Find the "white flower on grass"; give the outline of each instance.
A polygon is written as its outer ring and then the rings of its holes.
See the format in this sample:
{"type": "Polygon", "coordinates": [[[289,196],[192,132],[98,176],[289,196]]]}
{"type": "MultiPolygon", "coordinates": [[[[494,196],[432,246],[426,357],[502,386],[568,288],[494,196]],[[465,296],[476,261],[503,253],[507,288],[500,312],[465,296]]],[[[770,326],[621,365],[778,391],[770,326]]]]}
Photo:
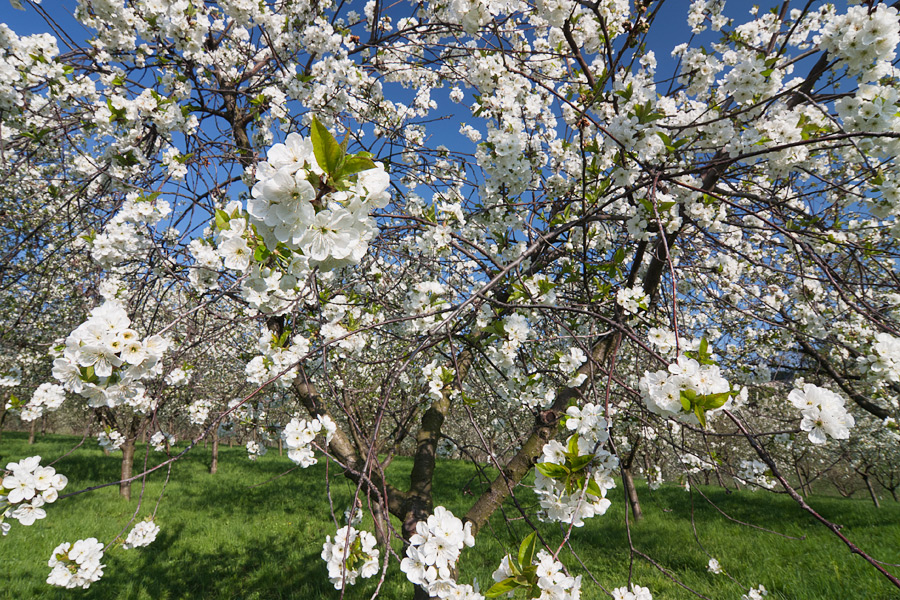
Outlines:
{"type": "Polygon", "coordinates": [[[7,535],[11,524],[3,522],[6,517],[15,519],[24,526],[30,526],[36,521],[46,517],[46,511],[42,508],[45,504],[54,502],[58,497],[58,492],[66,486],[68,480],[65,476],[56,473],[52,467],[40,467],[40,456],[33,456],[20,461],[7,463],[6,473],[0,482],[0,489],[4,495],[0,495],[0,523],[3,535],[7,535]]]}
{"type": "Polygon", "coordinates": [[[630,592],[627,587],[615,588],[612,593],[613,600],[652,600],[652,595],[648,588],[636,585],[632,585],[630,592]]]}
{"type": "Polygon", "coordinates": [[[103,545],[95,537],[84,540],[79,540],[73,544],[67,543],[61,544],[55,548],[48,563],[52,570],[47,579],[48,584],[69,588],[81,587],[86,589],[94,582],[101,578],[105,565],[99,564],[103,556],[103,545]]]}
{"type": "Polygon", "coordinates": [[[201,426],[204,425],[209,417],[209,414],[213,406],[211,400],[198,400],[189,405],[189,419],[192,424],[201,426]]]}
{"type": "Polygon", "coordinates": [[[128,535],[125,541],[122,545],[123,549],[130,549],[147,546],[155,540],[160,530],[159,526],[151,519],[138,522],[128,535]]]}
{"type": "Polygon", "coordinates": [[[353,585],[358,577],[365,578],[373,577],[378,571],[378,561],[380,553],[376,546],[376,539],[370,532],[358,530],[351,526],[344,526],[336,532],[334,542],[327,536],[321,555],[327,566],[329,578],[336,589],[341,589],[347,585],[353,585]]]}
{"type": "Polygon", "coordinates": [[[474,546],[475,542],[470,523],[465,524],[444,507],[438,505],[427,519],[416,524],[416,533],[411,536],[405,557],[401,562],[401,569],[411,582],[424,588],[432,595],[437,595],[444,598],[457,591],[459,587],[452,577],[452,572],[459,557],[459,553],[464,546],[474,546]]]}
{"type": "Polygon", "coordinates": [[[768,595],[768,591],[764,587],[763,585],[760,585],[756,588],[751,588],[747,594],[742,595],[742,600],[761,600],[768,595]]]}
{"type": "Polygon", "coordinates": [[[715,558],[710,558],[708,565],[708,572],[715,574],[721,574],[723,571],[717,559],[715,558]]]}
{"type": "Polygon", "coordinates": [[[24,526],[30,526],[37,520],[46,518],[46,512],[41,508],[45,503],[43,496],[37,495],[32,498],[30,503],[21,503],[16,509],[11,512],[10,516],[16,519],[24,526]]]}

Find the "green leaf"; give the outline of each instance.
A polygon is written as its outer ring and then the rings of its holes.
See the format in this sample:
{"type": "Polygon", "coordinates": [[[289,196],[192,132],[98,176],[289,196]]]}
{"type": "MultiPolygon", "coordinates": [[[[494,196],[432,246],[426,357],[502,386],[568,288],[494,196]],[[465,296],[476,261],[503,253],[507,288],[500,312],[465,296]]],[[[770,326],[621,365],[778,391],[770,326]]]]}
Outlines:
{"type": "Polygon", "coordinates": [[[518,553],[518,561],[520,566],[525,567],[531,565],[535,551],[536,545],[536,531],[534,531],[526,537],[521,544],[518,553]]]}
{"type": "Polygon", "coordinates": [[[521,576],[522,572],[519,566],[511,555],[508,555],[508,561],[507,561],[509,568],[510,572],[513,574],[514,578],[521,576]]]}
{"type": "Polygon", "coordinates": [[[363,156],[356,155],[347,158],[344,162],[340,169],[340,172],[336,178],[340,179],[356,173],[376,168],[374,161],[370,158],[363,156]]]}
{"type": "Polygon", "coordinates": [[[569,474],[569,470],[564,467],[564,466],[552,463],[536,463],[535,468],[546,477],[553,479],[558,479],[567,477],[569,474]]]}
{"type": "Polygon", "coordinates": [[[573,456],[577,456],[579,454],[578,447],[578,442],[579,438],[578,434],[573,434],[568,441],[567,453],[573,456]]]}
{"type": "Polygon", "coordinates": [[[709,346],[707,338],[704,336],[701,340],[699,348],[699,354],[701,358],[706,358],[709,354],[709,346]]]}
{"type": "Polygon", "coordinates": [[[490,598],[496,597],[516,589],[521,585],[512,578],[508,578],[494,584],[490,589],[485,592],[485,597],[490,598]]]}
{"type": "Polygon", "coordinates": [[[585,467],[593,460],[594,456],[589,454],[587,455],[579,456],[575,458],[570,461],[570,469],[573,473],[581,470],[585,467]]]}
{"type": "Polygon", "coordinates": [[[310,129],[311,139],[313,146],[314,154],[320,168],[330,175],[334,176],[338,171],[341,162],[343,158],[343,151],[341,146],[331,134],[325,126],[323,125],[314,117],[310,129]]]}
{"type": "Polygon", "coordinates": [[[708,410],[711,410],[719,408],[727,402],[732,393],[730,392],[731,391],[708,395],[701,397],[702,403],[702,407],[708,410]]]}
{"type": "Polygon", "coordinates": [[[593,495],[597,497],[602,497],[603,493],[599,486],[593,478],[589,476],[587,484],[587,493],[593,495]]]}
{"type": "Polygon", "coordinates": [[[215,209],[215,223],[217,230],[221,231],[230,229],[229,220],[230,222],[230,216],[224,211],[220,209],[215,209]]]}
{"type": "Polygon", "coordinates": [[[258,245],[254,251],[253,257],[256,262],[263,263],[271,254],[268,250],[264,245],[258,245]]]}
{"type": "Polygon", "coordinates": [[[699,422],[702,427],[706,428],[706,424],[705,411],[703,407],[698,404],[694,406],[694,412],[699,422]]]}
{"type": "Polygon", "coordinates": [[[692,404],[691,399],[687,398],[683,390],[680,395],[680,400],[683,410],[687,412],[691,411],[692,404]]]}

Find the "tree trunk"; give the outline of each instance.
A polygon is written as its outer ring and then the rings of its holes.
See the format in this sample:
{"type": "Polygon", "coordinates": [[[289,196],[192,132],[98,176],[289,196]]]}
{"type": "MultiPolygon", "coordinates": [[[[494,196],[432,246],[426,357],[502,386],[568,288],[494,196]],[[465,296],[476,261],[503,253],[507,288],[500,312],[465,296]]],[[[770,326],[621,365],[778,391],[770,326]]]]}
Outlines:
{"type": "Polygon", "coordinates": [[[643,516],[634,482],[632,473],[630,468],[622,467],[622,479],[628,501],[635,521],[640,521],[643,516]]]}
{"type": "Polygon", "coordinates": [[[898,499],[897,490],[896,486],[895,488],[890,488],[889,491],[892,497],[895,502],[900,502],[900,499],[898,499]]]}
{"type": "Polygon", "coordinates": [[[278,448],[279,456],[283,456],[283,441],[280,437],[278,440],[278,448]]]}
{"type": "Polygon", "coordinates": [[[33,445],[35,441],[35,437],[37,422],[36,420],[31,421],[28,443],[29,445],[33,445]]]}
{"type": "Polygon", "coordinates": [[[880,508],[880,504],[877,496],[868,474],[862,474],[862,477],[870,494],[872,500],[876,508],[880,508]]]}
{"type": "Polygon", "coordinates": [[[120,495],[127,500],[131,500],[131,481],[125,481],[130,479],[133,473],[133,466],[136,438],[128,438],[121,447],[122,452],[121,473],[121,481],[119,491],[120,495]]]}
{"type": "Polygon", "coordinates": [[[390,524],[390,516],[385,504],[374,497],[370,499],[370,509],[372,513],[374,524],[374,532],[377,543],[384,548],[387,548],[390,542],[389,526],[390,524]]]}
{"type": "Polygon", "coordinates": [[[7,417],[8,413],[9,412],[1,407],[0,407],[3,411],[1,416],[0,414],[0,439],[2,439],[2,436],[3,426],[7,417]]]}
{"type": "Polygon", "coordinates": [[[211,461],[209,469],[209,474],[216,474],[218,467],[218,462],[219,440],[218,429],[212,433],[212,452],[211,461]]]}
{"type": "Polygon", "coordinates": [[[795,464],[795,470],[798,480],[800,491],[803,495],[803,496],[808,498],[809,494],[806,487],[806,484],[802,476],[799,466],[795,464]]]}

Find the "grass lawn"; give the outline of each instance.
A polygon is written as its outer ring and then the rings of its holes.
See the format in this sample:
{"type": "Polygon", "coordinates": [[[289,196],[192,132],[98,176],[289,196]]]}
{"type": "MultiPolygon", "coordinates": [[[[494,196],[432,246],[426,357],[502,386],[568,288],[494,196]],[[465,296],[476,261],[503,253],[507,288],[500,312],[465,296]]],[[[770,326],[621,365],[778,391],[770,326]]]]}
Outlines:
{"type": "MultiPolygon", "coordinates": [[[[332,467],[330,493],[325,484],[326,464],[281,475],[294,465],[274,449],[255,463],[247,460],[244,448],[221,449],[219,473],[211,477],[207,471],[210,450],[200,447],[175,464],[157,512],[161,533],[150,547],[126,551],[112,547],[104,557],[105,575],[88,590],[61,590],[45,585],[50,554],[57,544],[95,536],[106,544],[123,528],[138,505],[141,483],[135,483],[131,502],[119,498],[117,487],[109,487],[46,505],[48,517],[26,528],[13,521],[11,533],[0,541],[0,598],[167,599],[171,598],[312,599],[340,597],[327,580],[325,565],[319,556],[325,536],[335,532],[330,505],[340,519],[354,492],[332,467]]],[[[699,495],[672,485],[653,492],[638,483],[646,518],[631,530],[634,545],[691,588],[713,599],[738,599],[749,587],[764,584],[771,598],[796,600],[851,599],[884,600],[900,598],[900,591],[785,496],[756,492],[726,493],[712,487],[701,490],[729,517],[800,539],[791,539],[730,521],[699,495]],[[708,556],[716,556],[730,577],[707,573],[708,556]]],[[[876,559],[900,564],[900,506],[887,498],[879,511],[869,501],[821,496],[809,501],[821,514],[842,526],[843,533],[876,559]]],[[[608,513],[572,533],[572,547],[599,583],[608,589],[625,585],[630,567],[622,492],[620,487],[611,493],[613,504],[608,513]]],[[[528,530],[521,518],[507,526],[499,513],[460,560],[463,583],[476,577],[485,589],[502,555],[516,547],[528,530]]],[[[105,457],[91,439],[86,444],[53,466],[70,479],[65,493],[117,479],[119,456],[105,457]]],[[[437,465],[435,501],[461,516],[482,487],[471,464],[444,461],[437,465]]],[[[51,435],[28,447],[25,434],[4,433],[0,446],[0,465],[39,453],[43,465],[67,452],[79,439],[51,435]]],[[[639,556],[634,558],[634,582],[649,587],[655,600],[695,598],[639,556]]],[[[384,598],[412,598],[412,588],[393,561],[382,591],[384,598]]],[[[148,478],[139,519],[153,511],[167,475],[163,469],[148,478]]],[[[345,598],[369,598],[377,581],[367,580],[347,590],[345,598]]],[[[397,458],[388,476],[401,486],[412,463],[397,458]]],[[[584,599],[608,598],[586,574],[582,587],[584,599]]],[[[558,527],[543,523],[540,530],[547,540],[557,544],[563,537],[558,527]]],[[[577,573],[583,572],[571,550],[563,549],[559,558],[577,573]]],[[[533,494],[524,487],[518,495],[520,505],[533,512],[533,494]]],[[[135,471],[143,465],[145,450],[138,449],[135,471]]],[[[514,519],[519,512],[511,504],[503,509],[514,519]]],[[[150,465],[163,455],[151,452],[150,465]]]]}

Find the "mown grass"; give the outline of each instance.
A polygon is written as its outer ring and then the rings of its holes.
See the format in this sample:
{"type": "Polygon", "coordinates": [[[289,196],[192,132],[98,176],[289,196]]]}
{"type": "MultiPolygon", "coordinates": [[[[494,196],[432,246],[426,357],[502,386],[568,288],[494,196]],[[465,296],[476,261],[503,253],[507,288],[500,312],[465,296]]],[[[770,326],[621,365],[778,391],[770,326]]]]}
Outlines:
{"type": "MultiPolygon", "coordinates": [[[[48,518],[26,529],[15,522],[9,535],[0,541],[0,598],[164,599],[187,598],[293,599],[340,598],[325,577],[325,565],[319,557],[325,536],[335,532],[330,506],[340,518],[354,492],[334,469],[328,491],[324,483],[325,464],[279,476],[294,465],[273,450],[256,462],[247,461],[243,448],[221,448],[219,474],[208,475],[209,450],[200,447],[175,464],[156,516],[162,530],[154,545],[136,550],[109,549],[104,577],[87,590],[58,590],[45,584],[49,555],[56,544],[94,536],[107,543],[124,527],[137,506],[142,487],[136,483],[132,501],[119,499],[117,487],[109,487],[47,505],[48,518]]],[[[646,519],[630,528],[634,545],[680,581],[709,598],[739,598],[749,587],[764,584],[773,599],[808,600],[862,598],[873,600],[900,598],[897,589],[785,496],[750,492],[727,494],[717,488],[702,488],[709,499],[732,518],[800,539],[790,539],[728,520],[699,495],[672,485],[653,492],[638,484],[646,519]],[[717,557],[732,578],[707,573],[708,556],[717,557]]],[[[809,502],[826,517],[842,526],[842,532],[873,556],[888,563],[900,563],[900,505],[887,500],[879,511],[865,500],[813,497],[809,502]]],[[[621,489],[611,494],[613,505],[607,514],[572,532],[572,548],[607,590],[626,584],[630,566],[621,489]]],[[[464,550],[460,565],[464,582],[476,577],[485,588],[501,555],[515,547],[528,530],[514,505],[503,506],[509,525],[499,514],[479,536],[475,548],[464,550]]],[[[118,478],[119,457],[106,457],[90,442],[54,465],[70,478],[66,493],[118,478]]],[[[435,499],[458,515],[464,513],[482,487],[476,470],[470,464],[447,461],[438,464],[435,499]]],[[[49,436],[28,447],[24,435],[5,433],[0,444],[0,464],[39,453],[45,463],[64,454],[77,442],[76,438],[49,436]]],[[[639,556],[633,564],[634,582],[650,588],[656,600],[696,598],[639,556]]],[[[383,589],[383,598],[410,598],[413,590],[392,562],[383,589]]],[[[138,518],[151,512],[164,485],[165,470],[149,476],[138,518]]],[[[345,598],[369,598],[377,585],[371,579],[346,591],[345,598]]],[[[401,485],[411,465],[407,459],[396,459],[388,476],[401,485]]],[[[608,597],[585,575],[583,599],[608,597]]],[[[540,531],[551,544],[563,539],[558,527],[541,524],[540,531]]],[[[577,572],[582,572],[573,553],[565,548],[559,558],[577,572]]],[[[523,488],[517,499],[527,511],[533,511],[533,494],[523,488]]],[[[143,450],[138,452],[136,468],[143,464],[143,450]]],[[[162,455],[150,454],[151,464],[162,455]]]]}

